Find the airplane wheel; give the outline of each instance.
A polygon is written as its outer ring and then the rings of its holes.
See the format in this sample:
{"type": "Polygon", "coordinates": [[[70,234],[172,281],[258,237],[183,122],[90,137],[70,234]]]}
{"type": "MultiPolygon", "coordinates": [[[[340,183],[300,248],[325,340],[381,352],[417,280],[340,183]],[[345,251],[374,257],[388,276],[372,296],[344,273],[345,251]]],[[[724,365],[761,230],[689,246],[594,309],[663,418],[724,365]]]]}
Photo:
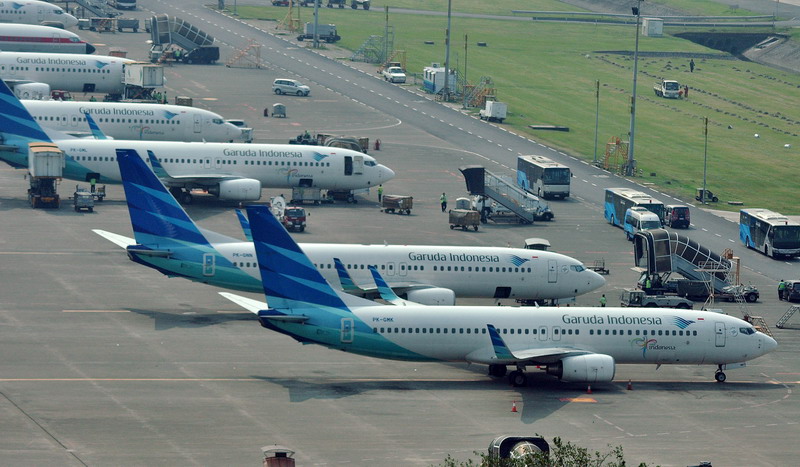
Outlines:
{"type": "Polygon", "coordinates": [[[512,386],[517,387],[522,387],[527,385],[527,378],[524,372],[516,370],[509,374],[509,381],[512,386]]]}
{"type": "Polygon", "coordinates": [[[721,371],[717,371],[715,374],[715,380],[720,383],[721,383],[725,382],[727,378],[726,377],[725,373],[721,371]]]}
{"type": "Polygon", "coordinates": [[[187,192],[181,194],[181,203],[187,205],[192,204],[193,198],[191,194],[187,192]]]}

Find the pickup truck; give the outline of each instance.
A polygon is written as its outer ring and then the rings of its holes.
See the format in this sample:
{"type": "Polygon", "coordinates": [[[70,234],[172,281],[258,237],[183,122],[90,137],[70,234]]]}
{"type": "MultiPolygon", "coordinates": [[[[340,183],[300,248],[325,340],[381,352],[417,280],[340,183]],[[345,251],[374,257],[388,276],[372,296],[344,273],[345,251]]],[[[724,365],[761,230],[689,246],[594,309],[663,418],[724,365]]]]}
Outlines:
{"type": "Polygon", "coordinates": [[[678,82],[673,80],[662,80],[654,83],[654,91],[657,97],[672,98],[678,99],[681,95],[680,90],[680,86],[678,82]]]}
{"type": "Polygon", "coordinates": [[[406,83],[406,75],[402,68],[395,66],[385,68],[382,72],[382,74],[385,80],[394,83],[406,83]]]}

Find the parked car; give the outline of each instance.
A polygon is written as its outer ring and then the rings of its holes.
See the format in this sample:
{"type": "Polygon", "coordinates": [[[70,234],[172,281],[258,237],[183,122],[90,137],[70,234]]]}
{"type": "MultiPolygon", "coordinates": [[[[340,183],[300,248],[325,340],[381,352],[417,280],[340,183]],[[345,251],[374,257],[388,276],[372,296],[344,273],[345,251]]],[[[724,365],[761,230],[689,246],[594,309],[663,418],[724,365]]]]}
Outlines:
{"type": "Polygon", "coordinates": [[[384,79],[392,83],[406,83],[406,75],[402,68],[395,66],[385,68],[382,72],[384,79]]]}
{"type": "Polygon", "coordinates": [[[665,222],[667,226],[674,228],[689,228],[690,224],[690,214],[689,207],[684,205],[667,205],[665,208],[665,222]]]}
{"type": "Polygon", "coordinates": [[[287,94],[301,96],[308,96],[310,93],[310,88],[296,80],[292,79],[276,79],[273,83],[272,88],[274,93],[279,95],[282,94],[287,94]]]}

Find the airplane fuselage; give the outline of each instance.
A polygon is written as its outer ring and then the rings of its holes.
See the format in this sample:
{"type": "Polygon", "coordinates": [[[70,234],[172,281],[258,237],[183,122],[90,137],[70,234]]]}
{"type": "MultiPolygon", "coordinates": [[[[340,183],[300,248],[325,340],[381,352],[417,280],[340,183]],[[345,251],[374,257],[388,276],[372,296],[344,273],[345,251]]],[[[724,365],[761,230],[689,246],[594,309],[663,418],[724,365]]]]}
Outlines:
{"type": "Polygon", "coordinates": [[[6,51],[23,52],[58,53],[91,54],[96,50],[94,46],[85,42],[75,33],[54,27],[29,24],[12,24],[0,23],[0,50],[6,51]]]}
{"type": "Polygon", "coordinates": [[[89,133],[89,127],[84,113],[89,113],[105,135],[120,140],[178,141],[191,142],[225,142],[241,138],[241,129],[227,122],[218,114],[202,109],[175,105],[136,103],[23,100],[22,103],[41,126],[67,133],[89,133]]]}
{"type": "Polygon", "coordinates": [[[10,83],[17,81],[47,83],[51,88],[73,92],[103,93],[121,95],[124,91],[124,64],[133,63],[135,60],[109,56],[78,54],[52,53],[0,52],[0,78],[10,83]]]}
{"type": "MultiPolygon", "coordinates": [[[[537,300],[570,298],[595,290],[604,284],[604,279],[593,271],[586,269],[578,260],[556,253],[531,250],[494,247],[482,247],[333,244],[306,243],[299,245],[330,284],[339,284],[333,258],[338,258],[343,262],[354,281],[361,284],[374,284],[367,265],[375,265],[391,287],[402,288],[425,286],[446,288],[454,291],[457,297],[503,298],[537,300]]],[[[208,249],[171,247],[172,255],[168,258],[128,253],[135,261],[155,268],[166,274],[235,290],[258,292],[263,291],[252,242],[214,244],[208,249]]],[[[158,249],[158,243],[145,244],[154,249],[158,249]]]]}
{"type": "Polygon", "coordinates": [[[62,25],[65,29],[78,25],[78,19],[67,13],[60,7],[44,1],[34,0],[14,0],[12,1],[0,1],[0,22],[7,23],[28,24],[56,23],[62,25]]]}

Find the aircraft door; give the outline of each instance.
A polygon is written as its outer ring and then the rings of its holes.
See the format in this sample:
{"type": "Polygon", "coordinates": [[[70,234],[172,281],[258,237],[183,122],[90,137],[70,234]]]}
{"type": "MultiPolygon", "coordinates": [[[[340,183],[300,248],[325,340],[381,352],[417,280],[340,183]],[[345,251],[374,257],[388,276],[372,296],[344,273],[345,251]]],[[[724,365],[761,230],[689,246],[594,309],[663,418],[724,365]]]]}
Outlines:
{"type": "Polygon", "coordinates": [[[715,343],[716,347],[724,347],[726,342],[725,322],[715,322],[715,343]]]}
{"type": "Polygon", "coordinates": [[[401,276],[405,276],[407,275],[407,271],[409,267],[406,263],[402,262],[401,261],[400,266],[398,273],[401,276]]]}
{"type": "Polygon", "coordinates": [[[363,156],[354,156],[353,161],[353,173],[356,174],[363,174],[364,168],[364,160],[363,156]]]}
{"type": "Polygon", "coordinates": [[[561,337],[562,329],[560,326],[554,326],[553,331],[552,340],[557,341],[559,341],[561,337]]]}
{"type": "Polygon", "coordinates": [[[352,343],[354,339],[354,322],[353,318],[342,318],[341,320],[340,339],[341,343],[352,343]]]}
{"type": "Polygon", "coordinates": [[[41,23],[43,21],[45,21],[45,9],[42,7],[38,7],[37,10],[37,21],[41,23]]]}
{"type": "Polygon", "coordinates": [[[548,283],[556,283],[558,278],[558,267],[557,260],[548,260],[548,283]]]}
{"type": "Polygon", "coordinates": [[[203,253],[203,276],[213,276],[215,273],[215,253],[203,253]]]}
{"type": "Polygon", "coordinates": [[[540,326],[538,332],[540,341],[546,341],[547,339],[547,327],[545,326],[540,326]]]}
{"type": "Polygon", "coordinates": [[[194,133],[198,134],[201,133],[202,129],[202,119],[200,115],[195,114],[193,117],[194,120],[193,125],[193,129],[194,133]]]}
{"type": "Polygon", "coordinates": [[[353,173],[353,160],[352,156],[345,156],[344,159],[344,175],[347,176],[351,176],[353,173]]]}

